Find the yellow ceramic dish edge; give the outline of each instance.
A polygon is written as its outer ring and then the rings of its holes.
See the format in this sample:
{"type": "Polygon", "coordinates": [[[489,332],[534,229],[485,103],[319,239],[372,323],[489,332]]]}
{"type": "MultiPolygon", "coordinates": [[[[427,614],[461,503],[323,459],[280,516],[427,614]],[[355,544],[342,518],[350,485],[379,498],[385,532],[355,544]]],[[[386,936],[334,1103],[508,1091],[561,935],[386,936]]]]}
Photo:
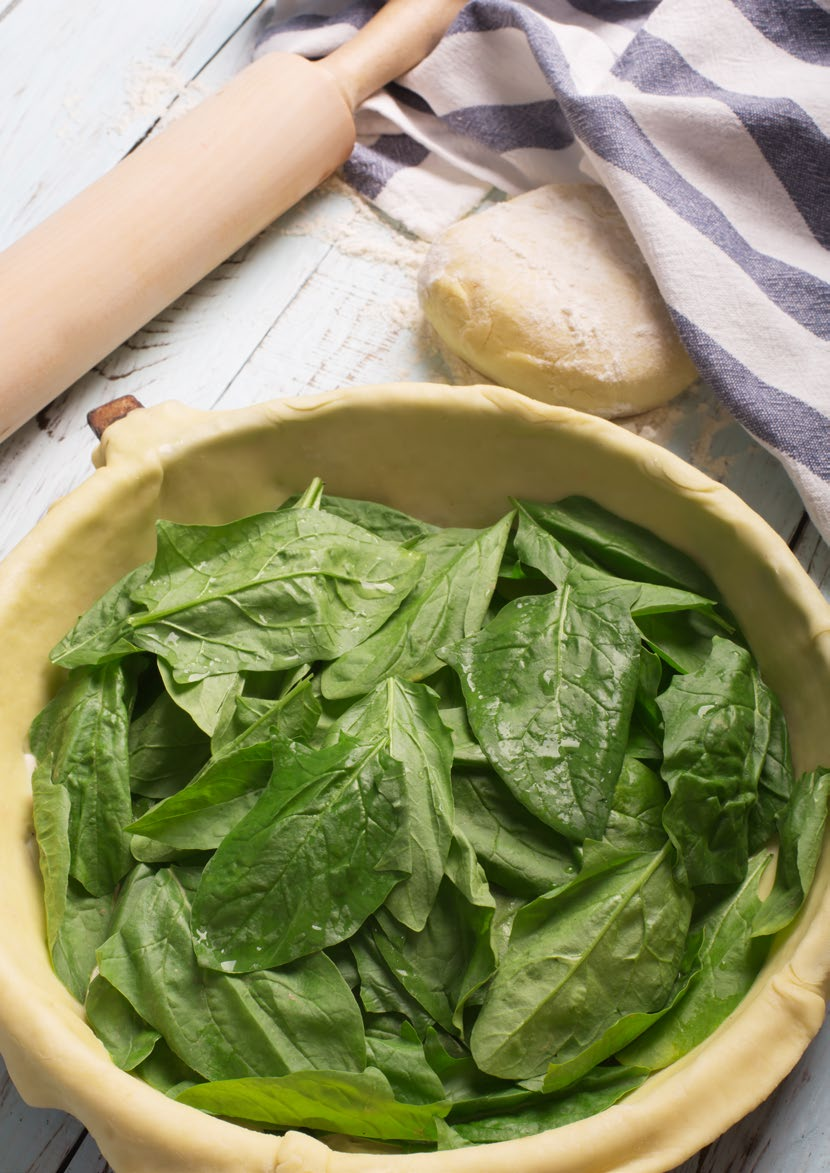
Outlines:
{"type": "Polygon", "coordinates": [[[0,568],[0,628],[5,653],[0,685],[0,853],[5,891],[0,916],[0,1050],[20,1091],[31,1104],[66,1109],[86,1123],[117,1173],[516,1173],[660,1173],[682,1161],[758,1104],[792,1067],[822,1023],[830,972],[830,862],[826,851],[807,907],[787,939],[780,941],[749,997],[709,1041],[623,1102],[598,1116],[539,1136],[487,1146],[417,1156],[341,1153],[297,1132],[273,1136],[252,1132],[176,1104],[115,1067],[84,1021],[82,1009],[54,977],[45,950],[40,885],[31,825],[31,794],[23,754],[26,730],[59,678],[46,659],[50,648],[85,607],[124,572],[152,555],[155,517],[213,524],[272,506],[319,474],[336,494],[379,499],[436,522],[478,526],[502,515],[508,493],[546,501],[578,492],[649,528],[695,557],[714,578],[733,609],[789,717],[797,769],[830,763],[830,610],[782,541],[734,495],[670,454],[602,420],[539,404],[498,388],[395,385],[271,403],[228,413],[202,413],[172,403],[135,414],[109,428],[96,455],[97,473],[54,508],[0,568]]]}

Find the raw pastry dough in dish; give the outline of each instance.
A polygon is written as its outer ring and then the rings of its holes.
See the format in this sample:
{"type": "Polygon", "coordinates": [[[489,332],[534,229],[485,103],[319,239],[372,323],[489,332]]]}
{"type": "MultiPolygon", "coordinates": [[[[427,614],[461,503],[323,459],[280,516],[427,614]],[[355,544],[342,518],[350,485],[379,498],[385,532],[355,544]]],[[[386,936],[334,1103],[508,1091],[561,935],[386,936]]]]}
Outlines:
{"type": "Polygon", "coordinates": [[[97,472],[49,511],[0,567],[0,633],[3,649],[0,704],[0,1051],[21,1094],[32,1105],[65,1109],[84,1121],[116,1173],[661,1173],[675,1167],[760,1103],[797,1061],[824,1021],[830,978],[830,851],[825,851],[806,905],[791,930],[781,936],[747,998],[708,1040],[609,1110],[555,1130],[506,1142],[431,1153],[341,1152],[295,1129],[279,1135],[246,1129],[174,1101],[116,1066],[84,1020],[83,1009],[52,972],[46,945],[42,887],[32,835],[32,794],[24,751],[30,721],[53,694],[62,673],[49,663],[49,651],[82,611],[119,578],[154,554],[156,518],[210,526],[272,508],[319,476],[334,495],[376,499],[438,525],[481,527],[502,517],[508,495],[552,501],[571,494],[587,496],[687,553],[713,578],[757,657],[765,679],[785,707],[797,772],[830,760],[830,609],[782,539],[731,492],[667,451],[604,420],[532,401],[502,388],[394,384],[263,403],[234,411],[201,412],[172,402],[133,413],[107,428],[95,458],[97,472]]]}
{"type": "Polygon", "coordinates": [[[629,229],[609,194],[599,185],[549,185],[497,205],[452,226],[432,246],[419,277],[425,315],[448,348],[490,378],[542,401],[581,409],[609,418],[637,413],[667,402],[692,383],[697,373],[674,328],[663,300],[629,229]]]}

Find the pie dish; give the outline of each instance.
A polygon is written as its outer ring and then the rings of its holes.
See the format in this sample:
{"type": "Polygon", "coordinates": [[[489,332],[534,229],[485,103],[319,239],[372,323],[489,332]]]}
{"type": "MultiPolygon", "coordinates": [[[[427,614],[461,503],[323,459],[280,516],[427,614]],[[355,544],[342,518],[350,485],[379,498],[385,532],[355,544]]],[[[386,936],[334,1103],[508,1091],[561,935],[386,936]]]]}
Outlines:
{"type": "Polygon", "coordinates": [[[758,1104],[791,1069],[822,1024],[830,981],[829,858],[826,850],[805,908],[789,932],[781,935],[747,999],[709,1040],[616,1106],[597,1116],[539,1136],[448,1152],[416,1155],[340,1152],[305,1134],[268,1135],[207,1116],[166,1098],[116,1067],[84,1021],[83,1010],[51,972],[47,954],[25,748],[27,728],[60,679],[47,654],[81,611],[128,570],[153,555],[155,518],[203,524],[219,523],[274,506],[319,475],[333,494],[379,500],[438,524],[480,526],[497,520],[509,494],[544,501],[578,493],[649,529],[696,559],[716,582],[752,646],[765,678],[778,694],[789,722],[796,773],[830,762],[830,609],[781,539],[731,492],[664,450],[596,417],[536,402],[500,388],[412,384],[359,388],[295,400],[279,400],[232,412],[201,412],[173,403],[135,412],[107,429],[94,458],[96,473],[54,507],[0,568],[0,626],[5,654],[0,683],[0,857],[5,898],[0,907],[0,1050],[22,1095],[32,1105],[65,1109],[84,1121],[117,1173],[349,1173],[465,1173],[663,1173],[697,1151],[758,1104]]]}

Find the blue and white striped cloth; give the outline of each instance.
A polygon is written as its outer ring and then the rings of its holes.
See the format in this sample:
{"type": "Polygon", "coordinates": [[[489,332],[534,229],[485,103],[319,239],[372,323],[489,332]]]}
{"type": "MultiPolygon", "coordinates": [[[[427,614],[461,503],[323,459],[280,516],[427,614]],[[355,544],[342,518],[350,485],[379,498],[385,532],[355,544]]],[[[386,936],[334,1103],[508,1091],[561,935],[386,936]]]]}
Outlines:
{"type": "MultiPolygon", "coordinates": [[[[783,462],[826,541],[830,539],[830,71],[830,4],[821,0],[470,0],[430,58],[368,101],[358,114],[359,143],[343,172],[348,183],[427,240],[475,206],[492,185],[512,195],[548,182],[599,181],[607,187],[627,219],[699,371],[746,429],[783,462]]],[[[378,9],[381,0],[278,0],[258,51],[283,50],[318,58],[342,43],[378,9]]]]}

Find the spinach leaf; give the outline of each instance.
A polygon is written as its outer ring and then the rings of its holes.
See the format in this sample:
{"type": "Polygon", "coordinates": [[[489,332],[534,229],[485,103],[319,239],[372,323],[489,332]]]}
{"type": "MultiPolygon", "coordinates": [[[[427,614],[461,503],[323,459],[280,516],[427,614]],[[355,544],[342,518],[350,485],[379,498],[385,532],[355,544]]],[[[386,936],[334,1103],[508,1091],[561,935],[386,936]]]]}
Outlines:
{"type": "Polygon", "coordinates": [[[309,741],[320,719],[321,707],[313,688],[314,680],[304,672],[298,680],[290,680],[288,686],[280,690],[276,698],[267,699],[256,696],[242,695],[233,698],[233,703],[227,707],[225,720],[221,729],[211,740],[211,748],[215,759],[226,752],[267,739],[270,733],[276,731],[290,740],[309,741]]]}
{"type": "Polygon", "coordinates": [[[610,1107],[642,1085],[649,1073],[635,1067],[614,1066],[596,1067],[574,1086],[559,1094],[535,1098],[532,1102],[514,1112],[495,1112],[482,1119],[453,1122],[453,1127],[464,1140],[477,1144],[494,1142],[532,1135],[589,1117],[610,1107]]]}
{"type": "MultiPolygon", "coordinates": [[[[591,1047],[594,1064],[604,1058],[593,1047],[622,1017],[658,1012],[669,998],[682,957],[691,910],[690,896],[675,880],[668,846],[657,853],[633,856],[607,854],[600,871],[587,871],[566,887],[532,902],[516,915],[509,944],[471,1034],[471,1052],[480,1069],[502,1078],[526,1080],[546,1073],[550,1064],[572,1062],[591,1047]]],[[[616,1037],[610,1037],[608,1055],[621,1045],[616,1037]]]]}
{"type": "Polygon", "coordinates": [[[601,568],[621,578],[674,588],[717,599],[717,592],[711,580],[691,558],[664,542],[650,531],[623,519],[586,498],[573,496],[548,506],[524,501],[519,503],[522,509],[541,529],[557,538],[579,557],[589,559],[601,568]]]}
{"type": "Polygon", "coordinates": [[[452,758],[451,738],[439,715],[437,696],[426,686],[390,678],[377,686],[373,692],[350,708],[328,736],[329,741],[342,733],[383,746],[403,768],[408,827],[408,842],[400,848],[399,865],[407,874],[388,895],[386,903],[393,915],[412,930],[422,929],[435,901],[450,850],[453,832],[453,794],[450,769],[452,758]]]}
{"type": "Polygon", "coordinates": [[[649,1012],[639,1011],[624,1014],[611,1023],[581,1052],[561,1061],[556,1060],[549,1064],[544,1076],[536,1079],[523,1081],[524,1086],[536,1088],[546,1093],[557,1092],[571,1087],[611,1055],[620,1051],[671,1012],[685,996],[689,983],[688,973],[680,972],[667,1001],[659,1010],[649,1012]]]}
{"type": "Polygon", "coordinates": [[[724,630],[709,616],[691,611],[676,614],[659,614],[653,613],[636,616],[637,624],[647,645],[677,673],[695,673],[706,663],[712,652],[712,641],[715,636],[724,636],[724,630]]]}
{"type": "Polygon", "coordinates": [[[175,704],[189,714],[197,726],[211,738],[218,729],[227,705],[240,695],[244,684],[244,678],[236,672],[207,676],[191,683],[181,682],[174,677],[173,669],[160,657],[157,662],[166,691],[175,704]]]}
{"type": "Polygon", "coordinates": [[[96,668],[75,668],[61,689],[34,721],[29,734],[32,751],[39,762],[49,759],[51,781],[65,788],[70,800],[67,829],[70,856],[69,873],[93,896],[109,894],[133,863],[124,829],[132,814],[128,758],[128,728],[135,683],[116,662],[96,668]]]}
{"type": "Polygon", "coordinates": [[[408,994],[425,1008],[432,1019],[449,1031],[463,1032],[463,1012],[468,999],[493,973],[496,963],[491,933],[495,903],[469,843],[459,835],[453,842],[447,864],[447,875],[441,885],[433,908],[422,930],[414,933],[400,925],[383,909],[376,914],[379,931],[374,934],[374,944],[408,994]]]}
{"type": "Polygon", "coordinates": [[[273,773],[276,752],[287,753],[286,740],[309,736],[318,721],[319,709],[308,680],[304,680],[276,702],[249,702],[240,697],[236,705],[254,711],[257,715],[245,724],[234,739],[226,742],[187,787],[154,807],[127,828],[134,834],[150,837],[181,850],[209,850],[218,847],[223,839],[251,809],[273,773]]]}
{"type": "Polygon", "coordinates": [[[659,851],[666,841],[666,834],[663,827],[662,816],[667,796],[664,785],[658,775],[642,762],[627,754],[615,791],[604,839],[621,852],[659,851]]]}
{"type": "Polygon", "coordinates": [[[623,1051],[620,1057],[625,1063],[651,1070],[664,1068],[686,1054],[711,1034],[742,1000],[752,984],[766,956],[767,945],[753,939],[753,921],[762,906],[758,889],[772,857],[768,852],[762,852],[751,860],[744,882],[720,901],[693,925],[693,933],[699,941],[691,981],[685,994],[665,1016],[623,1051]]]}
{"type": "Polygon", "coordinates": [[[421,580],[402,606],[379,630],[325,668],[321,680],[324,696],[331,698],[358,696],[372,689],[379,681],[392,674],[410,680],[420,680],[437,671],[442,665],[434,649],[473,634],[482,626],[494,590],[502,555],[513,518],[512,513],[485,531],[444,531],[419,539],[411,548],[425,557],[425,569],[421,580]]]}
{"type": "Polygon", "coordinates": [[[132,834],[130,840],[131,852],[135,860],[149,865],[160,864],[176,864],[180,866],[197,866],[204,867],[210,856],[210,851],[180,849],[159,840],[136,834],[132,834]]]}
{"type": "Polygon", "coordinates": [[[322,501],[324,489],[324,483],[320,478],[314,477],[307,488],[297,499],[292,506],[298,508],[320,509],[322,501]]]}
{"type": "Polygon", "coordinates": [[[516,502],[518,514],[518,529],[514,540],[516,550],[524,563],[541,571],[556,586],[561,588],[567,579],[577,574],[584,583],[590,584],[598,604],[608,595],[625,598],[633,616],[638,618],[680,611],[700,611],[711,617],[717,628],[729,627],[728,623],[714,616],[715,603],[712,598],[665,583],[657,583],[606,569],[587,552],[577,547],[564,545],[545,525],[544,508],[525,502],[516,502]]]}
{"type": "Polygon", "coordinates": [[[450,731],[453,744],[453,762],[461,765],[488,766],[488,759],[476,740],[469,723],[461,686],[457,675],[450,667],[446,666],[429,679],[429,686],[439,695],[439,714],[443,723],[450,731]]]}
{"type": "Polygon", "coordinates": [[[774,695],[770,693],[771,707],[770,737],[759,780],[757,801],[750,812],[749,846],[752,855],[768,844],[777,829],[778,821],[790,799],[795,784],[786,723],[780,704],[774,695]]]}
{"type": "Polygon", "coordinates": [[[518,912],[528,902],[522,897],[513,896],[495,887],[492,891],[496,906],[493,920],[492,933],[493,943],[499,965],[508,947],[513,923],[518,912]]]}
{"type": "Polygon", "coordinates": [[[453,1040],[441,1041],[435,1031],[428,1031],[423,1049],[435,1071],[439,1074],[451,1104],[448,1120],[461,1137],[480,1143],[530,1134],[577,1120],[610,1106],[643,1082],[648,1074],[645,1069],[622,1068],[616,1064],[607,1067],[597,1066],[578,1082],[564,1090],[548,1092],[496,1078],[481,1072],[465,1049],[453,1040]],[[456,1051],[449,1050],[455,1043],[456,1051]]]}
{"type": "Polygon", "coordinates": [[[132,642],[128,619],[139,609],[130,596],[145,583],[151,572],[152,564],[147,563],[130,572],[112,587],[86,612],[79,618],[73,628],[52,650],[50,657],[51,661],[66,668],[93,666],[120,659],[137,651],[136,645],[132,642]]]}
{"type": "Polygon", "coordinates": [[[431,1024],[430,1016],[417,1001],[408,994],[378,949],[375,938],[378,930],[370,924],[365,925],[348,941],[359,976],[359,997],[367,1018],[367,1025],[371,1021],[377,1024],[380,1017],[387,1019],[390,1015],[395,1016],[395,1034],[399,1031],[404,1021],[410,1023],[419,1037],[423,1036],[431,1024]]]}
{"type": "Polygon", "coordinates": [[[419,577],[423,557],[386,543],[358,527],[313,509],[297,509],[262,514],[223,526],[186,526],[158,522],[158,550],[151,577],[133,596],[148,610],[129,618],[134,643],[157,654],[171,666],[176,682],[192,683],[205,677],[247,670],[274,670],[339,656],[373,633],[396,609],[419,577]]]}
{"type": "Polygon", "coordinates": [[[658,763],[662,760],[663,721],[656,699],[662,685],[663,675],[663,663],[659,656],[644,645],[640,648],[640,664],[637,690],[626,751],[628,755],[647,761],[658,763]]]}
{"type": "Polygon", "coordinates": [[[663,677],[663,663],[658,655],[645,646],[641,646],[640,653],[637,700],[643,702],[648,701],[653,702],[660,691],[663,677]]]}
{"type": "Polygon", "coordinates": [[[178,1101],[217,1115],[226,1116],[264,1126],[307,1128],[385,1140],[435,1141],[437,1120],[446,1115],[448,1104],[406,1104],[396,1101],[388,1080],[375,1068],[370,1067],[360,1073],[350,1073],[337,1070],[301,1072],[279,1078],[240,1079],[197,1085],[179,1094],[178,1101]]]}
{"type": "Polygon", "coordinates": [[[136,1012],[128,1000],[99,974],[93,978],[86,995],[85,1007],[87,1018],[95,1033],[104,1044],[113,1060],[122,1070],[131,1071],[147,1058],[160,1038],[160,1033],[147,1025],[136,1012]]]}
{"type": "Polygon", "coordinates": [[[749,813],[757,797],[758,783],[770,736],[771,700],[749,653],[738,645],[718,637],[713,640],[711,656],[699,671],[674,677],[669,686],[657,699],[665,724],[663,776],[672,794],[663,813],[664,826],[676,847],[690,885],[740,883],[745,875],[748,858],[749,813]]]}
{"type": "Polygon", "coordinates": [[[381,1071],[388,1080],[397,1100],[404,1103],[427,1104],[441,1101],[445,1098],[443,1085],[425,1057],[423,1044],[412,1027],[405,1024],[401,1034],[396,1037],[367,1031],[367,1049],[369,1065],[381,1071]]]}
{"type": "Polygon", "coordinates": [[[779,816],[778,823],[780,846],[774,887],[755,919],[753,932],[756,936],[773,934],[787,926],[799,911],[812,882],[822,849],[830,794],[830,770],[815,770],[801,776],[794,785],[790,801],[779,816]]]}
{"type": "Polygon", "coordinates": [[[398,543],[407,542],[427,534],[438,532],[438,527],[410,516],[389,506],[370,501],[364,501],[328,495],[324,495],[321,505],[327,512],[353,524],[361,526],[387,541],[398,543]]]}
{"type": "Polygon", "coordinates": [[[134,1073],[155,1089],[173,1098],[186,1089],[202,1081],[200,1076],[185,1064],[160,1037],[147,1058],[134,1068],[134,1073]]]}
{"type": "Polygon", "coordinates": [[[52,947],[52,961],[56,974],[79,1002],[83,1002],[96,961],[96,950],[108,935],[113,906],[113,895],[91,896],[75,881],[70,878],[67,890],[65,911],[63,919],[52,947]]]}
{"type": "Polygon", "coordinates": [[[453,746],[453,761],[462,766],[485,767],[489,765],[488,760],[475,738],[470,728],[464,703],[454,707],[441,707],[440,712],[441,720],[449,730],[452,738],[453,746]]]}
{"type": "Polygon", "coordinates": [[[270,778],[274,768],[274,746],[270,740],[236,750],[211,763],[189,786],[159,803],[128,826],[127,830],[135,836],[156,840],[178,851],[213,850],[253,807],[270,778]]]}
{"type": "Polygon", "coordinates": [[[539,1093],[525,1088],[513,1081],[503,1080],[483,1072],[477,1067],[467,1047],[459,1040],[446,1035],[442,1036],[431,1026],[426,1033],[423,1045],[426,1058],[441,1080],[446,1098],[452,1102],[449,1119],[453,1122],[489,1115],[494,1112],[509,1112],[539,1099],[539,1093]]]}
{"type": "Polygon", "coordinates": [[[477,635],[440,653],[460,676],[472,728],[491,762],[515,796],[534,815],[569,839],[598,838],[603,832],[620,769],[637,686],[640,640],[625,602],[607,600],[601,612],[594,609],[590,592],[581,588],[578,578],[573,586],[569,582],[553,595],[522,598],[510,603],[477,635]]]}
{"type": "Polygon", "coordinates": [[[31,780],[33,796],[33,818],[38,847],[39,865],[44,888],[47,945],[51,956],[65,915],[70,863],[69,828],[71,800],[66,788],[52,782],[53,761],[51,752],[41,747],[42,758],[35,766],[31,780]]]}
{"type": "Polygon", "coordinates": [[[499,777],[492,770],[453,772],[453,787],[455,798],[456,826],[470,842],[489,880],[511,893],[528,898],[538,896],[572,879],[579,870],[572,845],[538,820],[516,800],[499,777]]]}
{"type": "Polygon", "coordinates": [[[229,832],[205,870],[193,903],[194,945],[200,964],[229,972],[247,972],[288,962],[348,938],[385,899],[402,875],[394,850],[401,837],[401,813],[406,788],[403,767],[391,758],[380,743],[363,745],[344,735],[336,745],[290,757],[276,773],[252,810],[229,832]]]}
{"type": "Polygon", "coordinates": [[[132,721],[128,734],[130,786],[134,793],[153,798],[162,798],[175,793],[188,783],[204,764],[209,756],[210,748],[207,736],[175,702],[163,691],[143,713],[132,721]]]}
{"type": "Polygon", "coordinates": [[[357,1005],[334,964],[322,953],[281,969],[240,976],[203,969],[196,962],[191,945],[190,910],[186,891],[171,869],[143,876],[130,887],[126,902],[119,909],[119,929],[98,950],[99,969],[104,978],[127,998],[140,1016],[161,1034],[182,1061],[209,1080],[318,1068],[333,1063],[347,1072],[361,1070],[365,1062],[364,1032],[357,1005]]]}
{"type": "Polygon", "coordinates": [[[106,936],[112,907],[112,898],[91,896],[69,876],[70,858],[69,835],[70,797],[65,787],[51,782],[51,754],[47,754],[34,771],[32,779],[34,824],[38,845],[39,862],[44,888],[47,946],[57,976],[78,1001],[83,1001],[90,975],[95,963],[95,950],[106,936]]]}

